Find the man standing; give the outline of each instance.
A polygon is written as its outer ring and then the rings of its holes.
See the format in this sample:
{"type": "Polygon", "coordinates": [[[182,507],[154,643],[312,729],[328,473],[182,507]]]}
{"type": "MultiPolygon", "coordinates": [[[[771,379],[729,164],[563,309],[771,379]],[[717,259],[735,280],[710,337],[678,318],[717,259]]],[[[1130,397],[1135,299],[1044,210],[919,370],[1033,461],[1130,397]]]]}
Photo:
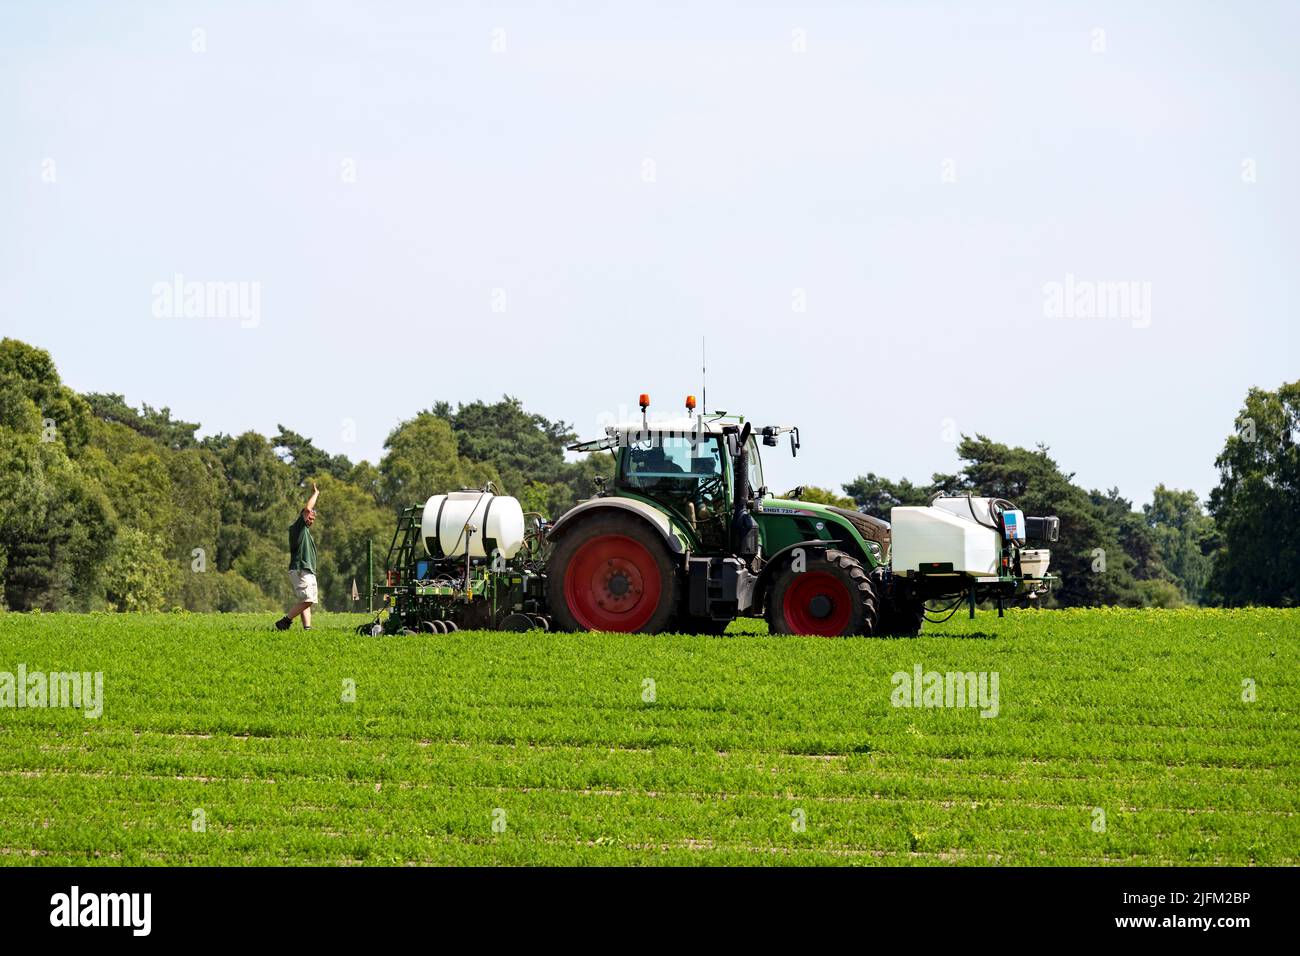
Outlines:
{"type": "Polygon", "coordinates": [[[289,574],[297,602],[288,614],[275,623],[276,629],[282,631],[290,629],[294,618],[301,614],[304,629],[311,629],[311,607],[319,601],[316,577],[316,548],[310,530],[316,516],[315,507],[319,494],[319,489],[313,480],[312,485],[313,491],[295,522],[289,527],[289,547],[291,560],[289,574]]]}

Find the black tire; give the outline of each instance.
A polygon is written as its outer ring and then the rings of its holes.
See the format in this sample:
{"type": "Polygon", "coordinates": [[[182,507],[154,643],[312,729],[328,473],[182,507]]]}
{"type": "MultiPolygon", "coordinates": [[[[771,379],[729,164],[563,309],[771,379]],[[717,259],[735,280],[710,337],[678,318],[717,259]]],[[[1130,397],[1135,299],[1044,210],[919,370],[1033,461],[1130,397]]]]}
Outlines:
{"type": "MultiPolygon", "coordinates": [[[[681,589],[679,576],[662,536],[644,521],[627,513],[597,513],[588,516],[565,534],[555,546],[548,562],[546,593],[554,630],[565,631],[601,630],[652,633],[667,631],[677,611],[681,589]],[[599,539],[610,552],[619,551],[619,542],[633,541],[635,546],[625,546],[622,557],[636,564],[642,587],[639,593],[634,582],[631,592],[614,593],[611,577],[608,592],[600,593],[594,585],[571,578],[580,564],[586,569],[593,567],[592,554],[585,549],[599,539]],[[620,605],[628,593],[635,595],[625,614],[594,606],[602,599],[620,605]],[[658,578],[657,593],[650,599],[651,588],[646,586],[652,577],[658,578]],[[598,627],[594,619],[597,613],[604,622],[598,627]],[[611,620],[625,615],[626,621],[611,620]]],[[[628,586],[628,576],[616,567],[613,574],[624,578],[623,588],[628,586]]]]}
{"type": "Polygon", "coordinates": [[[821,554],[809,554],[804,570],[796,572],[789,560],[776,573],[766,596],[766,615],[770,633],[775,634],[817,634],[828,636],[873,635],[877,630],[880,603],[875,584],[859,560],[841,551],[828,550],[821,554]],[[820,598],[830,605],[823,615],[815,602],[820,598]],[[826,582],[826,589],[819,591],[808,582],[826,582]],[[816,629],[817,621],[824,621],[827,629],[816,629]],[[838,583],[839,589],[830,584],[831,580],[838,583]]]}

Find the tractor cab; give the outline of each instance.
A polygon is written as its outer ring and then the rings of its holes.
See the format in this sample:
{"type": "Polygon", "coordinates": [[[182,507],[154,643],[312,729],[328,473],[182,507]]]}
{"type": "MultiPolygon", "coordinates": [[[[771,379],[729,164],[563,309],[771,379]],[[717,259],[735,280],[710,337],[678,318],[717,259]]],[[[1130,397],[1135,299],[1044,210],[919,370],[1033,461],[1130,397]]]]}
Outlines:
{"type": "MultiPolygon", "coordinates": [[[[767,497],[759,445],[776,446],[780,435],[789,433],[792,453],[799,448],[797,429],[782,425],[754,429],[741,416],[720,412],[652,421],[647,416],[648,396],[642,395],[642,420],[606,426],[606,436],[569,447],[573,451],[611,450],[617,460],[613,486],[601,495],[644,502],[667,515],[675,525],[690,534],[690,551],[755,557],[759,552],[758,525],[747,517],[752,499],[767,497]]],[[[687,397],[686,412],[695,412],[693,397],[687,397]]]]}
{"type": "Polygon", "coordinates": [[[681,526],[690,529],[700,548],[710,551],[727,550],[734,491],[733,457],[734,436],[726,434],[721,421],[681,420],[610,427],[617,462],[612,493],[617,496],[643,500],[667,512],[681,526]]]}

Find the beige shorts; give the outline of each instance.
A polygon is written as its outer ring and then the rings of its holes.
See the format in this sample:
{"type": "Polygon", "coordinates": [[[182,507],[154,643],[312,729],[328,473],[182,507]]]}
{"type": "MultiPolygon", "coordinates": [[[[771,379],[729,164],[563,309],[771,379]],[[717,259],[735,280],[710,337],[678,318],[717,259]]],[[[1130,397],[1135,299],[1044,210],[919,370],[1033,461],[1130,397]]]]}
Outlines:
{"type": "Polygon", "coordinates": [[[316,576],[313,572],[302,570],[292,570],[288,572],[295,596],[299,602],[318,603],[318,593],[316,576]]]}

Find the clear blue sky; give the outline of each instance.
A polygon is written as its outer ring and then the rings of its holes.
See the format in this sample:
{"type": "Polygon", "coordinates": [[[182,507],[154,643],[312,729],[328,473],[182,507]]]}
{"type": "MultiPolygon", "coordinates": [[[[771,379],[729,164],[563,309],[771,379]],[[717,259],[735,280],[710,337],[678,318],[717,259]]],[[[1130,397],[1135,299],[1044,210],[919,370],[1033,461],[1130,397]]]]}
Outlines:
{"type": "Polygon", "coordinates": [[[1295,290],[1300,212],[1300,4],[1024,3],[1018,5],[555,3],[29,3],[0,10],[0,331],[51,350],[67,383],[82,391],[118,391],[219,431],[297,429],[330,451],[376,460],[392,426],[434,402],[518,395],[528,407],[594,435],[598,421],[648,391],[665,414],[698,388],[700,337],[708,336],[710,404],[802,426],[804,453],[767,456],[770,483],[836,485],[866,471],[917,479],[958,466],[947,432],[980,432],[1010,444],[1045,443],[1085,487],[1114,486],[1141,503],[1158,481],[1209,493],[1214,461],[1247,389],[1300,378],[1295,290]],[[260,320],[155,318],[153,287],[174,277],[260,284],[260,320]],[[1075,281],[1150,283],[1147,319],[1048,317],[1045,285],[1075,281]]]}

